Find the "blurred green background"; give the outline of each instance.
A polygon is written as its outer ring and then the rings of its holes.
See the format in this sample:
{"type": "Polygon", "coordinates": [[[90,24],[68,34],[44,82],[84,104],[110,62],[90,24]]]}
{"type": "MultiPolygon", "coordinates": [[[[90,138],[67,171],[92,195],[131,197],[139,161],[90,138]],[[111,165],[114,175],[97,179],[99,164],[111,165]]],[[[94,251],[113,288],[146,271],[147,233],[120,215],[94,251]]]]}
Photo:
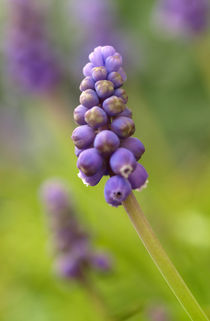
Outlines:
{"type": "MultiPolygon", "coordinates": [[[[94,246],[104,249],[112,255],[114,263],[113,272],[105,277],[92,275],[92,281],[101,293],[112,316],[121,316],[137,309],[137,313],[128,319],[132,321],[149,321],[148,310],[160,306],[167,311],[168,320],[189,320],[165,283],[140,242],[123,208],[112,208],[106,204],[103,194],[105,179],[95,188],[87,188],[77,176],[76,159],[70,136],[75,125],[72,120],[73,107],[77,106],[79,97],[78,80],[71,76],[69,66],[76,63],[74,50],[80,30],[71,25],[71,10],[66,11],[66,0],[50,1],[48,13],[51,35],[58,49],[62,53],[66,67],[69,72],[61,88],[58,101],[39,96],[23,94],[9,81],[5,71],[5,59],[2,50],[0,64],[0,229],[0,321],[61,321],[65,320],[84,321],[95,321],[100,319],[91,297],[79,285],[62,281],[55,277],[52,271],[53,258],[49,249],[49,233],[45,220],[45,214],[40,203],[39,192],[40,185],[48,178],[55,177],[65,179],[69,184],[81,221],[92,233],[94,246]]],[[[125,61],[129,53],[137,55],[131,69],[128,61],[126,70],[128,77],[125,88],[129,96],[129,107],[133,112],[136,125],[136,137],[140,138],[147,148],[142,162],[149,174],[149,184],[147,188],[136,195],[145,213],[167,252],[206,312],[210,317],[210,291],[209,280],[210,258],[209,254],[210,246],[210,108],[210,47],[209,32],[195,39],[186,40],[162,37],[152,25],[151,16],[155,1],[133,1],[119,0],[115,2],[119,30],[120,28],[125,46],[127,34],[131,35],[133,43],[128,44],[125,61]]],[[[1,5],[0,38],[2,44],[8,25],[8,6],[2,1],[1,5]]],[[[83,61],[78,70],[82,70],[83,61]]],[[[77,77],[82,80],[82,73],[77,77]]]]}

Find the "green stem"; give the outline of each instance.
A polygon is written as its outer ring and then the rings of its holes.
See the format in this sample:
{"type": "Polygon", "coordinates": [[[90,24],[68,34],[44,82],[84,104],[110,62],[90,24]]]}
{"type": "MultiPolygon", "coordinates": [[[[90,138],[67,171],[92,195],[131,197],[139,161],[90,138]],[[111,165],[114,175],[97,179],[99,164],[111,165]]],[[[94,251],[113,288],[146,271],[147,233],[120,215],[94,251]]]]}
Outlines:
{"type": "Polygon", "coordinates": [[[85,289],[95,308],[98,313],[103,321],[114,321],[110,316],[108,312],[108,308],[106,306],[103,298],[99,292],[95,287],[91,281],[86,278],[86,279],[83,280],[83,284],[82,284],[85,289]]]}
{"type": "Polygon", "coordinates": [[[160,243],[154,233],[150,225],[142,211],[133,193],[131,193],[128,197],[123,203],[125,209],[132,223],[143,243],[168,285],[171,289],[184,309],[187,313],[191,320],[196,321],[209,321],[209,320],[203,311],[195,298],[176,269],[163,249],[160,243]]]}

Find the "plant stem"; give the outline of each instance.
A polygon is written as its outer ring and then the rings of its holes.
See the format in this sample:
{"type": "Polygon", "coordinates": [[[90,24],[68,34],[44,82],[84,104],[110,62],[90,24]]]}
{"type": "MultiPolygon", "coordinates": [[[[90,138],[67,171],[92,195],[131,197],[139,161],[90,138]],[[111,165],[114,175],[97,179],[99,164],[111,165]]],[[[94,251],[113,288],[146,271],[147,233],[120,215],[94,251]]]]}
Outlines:
{"type": "Polygon", "coordinates": [[[108,309],[106,306],[103,298],[99,292],[95,287],[91,281],[86,278],[87,279],[83,280],[83,284],[82,284],[86,291],[89,297],[93,303],[96,310],[101,317],[101,320],[106,321],[114,321],[109,314],[108,309]]]}
{"type": "Polygon", "coordinates": [[[125,209],[132,223],[143,243],[145,247],[167,283],[192,321],[210,321],[205,314],[180,275],[165,252],[162,247],[140,207],[133,193],[131,193],[128,197],[123,203],[125,209]]]}

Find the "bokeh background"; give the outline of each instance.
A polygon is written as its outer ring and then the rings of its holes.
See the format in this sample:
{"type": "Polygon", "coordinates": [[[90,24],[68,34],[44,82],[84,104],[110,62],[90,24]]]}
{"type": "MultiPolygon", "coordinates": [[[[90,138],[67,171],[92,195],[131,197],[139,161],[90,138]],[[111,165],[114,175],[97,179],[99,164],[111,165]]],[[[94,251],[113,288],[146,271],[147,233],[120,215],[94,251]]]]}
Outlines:
{"type": "Polygon", "coordinates": [[[149,174],[149,187],[136,196],[167,252],[206,312],[210,317],[210,285],[209,281],[210,259],[210,106],[210,46],[208,22],[209,18],[198,10],[205,22],[200,28],[191,28],[181,20],[176,19],[176,28],[170,15],[164,22],[164,14],[160,15],[157,1],[60,0],[39,1],[40,20],[26,12],[18,13],[18,6],[25,1],[33,7],[33,1],[20,0],[0,1],[0,229],[0,321],[61,321],[65,320],[86,321],[102,320],[89,293],[76,283],[59,279],[52,271],[53,259],[45,211],[40,201],[39,192],[41,184],[47,179],[57,177],[65,180],[72,192],[71,196],[76,206],[79,219],[92,236],[93,244],[109,253],[113,261],[112,271],[106,276],[91,274],[91,280],[102,296],[111,316],[116,320],[147,321],[188,321],[187,317],[163,280],[135,233],[123,208],[111,208],[104,200],[103,191],[105,179],[95,188],[87,188],[77,176],[76,159],[70,136],[75,125],[72,119],[72,110],[78,105],[79,91],[78,87],[82,77],[82,67],[86,63],[88,54],[95,46],[111,44],[123,55],[125,68],[128,78],[125,88],[129,96],[128,106],[132,109],[136,125],[136,136],[142,140],[147,150],[142,161],[149,174]],[[42,82],[42,78],[29,72],[32,62],[39,61],[43,49],[46,62],[34,72],[47,77],[42,82]],[[46,43],[35,56],[25,53],[29,47],[39,42],[39,32],[43,34],[40,39],[46,43]],[[21,42],[21,32],[29,40],[21,42]],[[48,71],[54,75],[48,78],[48,71]],[[41,30],[44,23],[45,31],[41,30]]]}

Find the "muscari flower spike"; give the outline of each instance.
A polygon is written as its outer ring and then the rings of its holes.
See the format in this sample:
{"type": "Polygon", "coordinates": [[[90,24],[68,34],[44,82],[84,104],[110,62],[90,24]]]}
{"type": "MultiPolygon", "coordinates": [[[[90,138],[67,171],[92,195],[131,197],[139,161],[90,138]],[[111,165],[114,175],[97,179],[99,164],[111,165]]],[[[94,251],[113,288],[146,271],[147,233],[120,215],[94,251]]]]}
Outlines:
{"type": "Polygon", "coordinates": [[[48,214],[48,219],[53,238],[56,255],[55,266],[57,274],[63,278],[68,279],[74,279],[78,281],[84,280],[88,271],[92,268],[96,270],[100,270],[105,272],[110,270],[111,266],[110,258],[102,252],[93,250],[88,233],[82,228],[76,217],[73,205],[72,205],[66,185],[62,181],[56,180],[49,180],[42,185],[41,192],[41,198],[48,214]]]}
{"type": "Polygon", "coordinates": [[[60,79],[60,67],[50,44],[46,30],[45,21],[45,17],[43,12],[43,8],[39,6],[35,0],[11,0],[11,22],[7,36],[5,47],[7,57],[9,73],[16,83],[20,85],[24,90],[35,93],[46,93],[54,89],[54,88],[58,83],[60,79]]]}
{"type": "Polygon", "coordinates": [[[145,150],[144,146],[140,140],[132,136],[135,131],[135,124],[132,118],[132,111],[126,106],[128,99],[126,92],[122,87],[126,79],[126,74],[122,67],[122,56],[111,46],[98,46],[89,54],[89,62],[83,67],[83,75],[85,76],[80,85],[81,94],[80,97],[80,105],[75,108],[74,115],[75,122],[79,125],[72,133],[72,139],[75,145],[75,153],[78,158],[77,163],[79,170],[79,176],[86,185],[96,186],[104,176],[110,176],[106,184],[104,193],[107,203],[113,206],[119,206],[126,199],[133,189],[139,190],[146,185],[148,174],[142,165],[137,162],[141,157],[145,150]]]}

